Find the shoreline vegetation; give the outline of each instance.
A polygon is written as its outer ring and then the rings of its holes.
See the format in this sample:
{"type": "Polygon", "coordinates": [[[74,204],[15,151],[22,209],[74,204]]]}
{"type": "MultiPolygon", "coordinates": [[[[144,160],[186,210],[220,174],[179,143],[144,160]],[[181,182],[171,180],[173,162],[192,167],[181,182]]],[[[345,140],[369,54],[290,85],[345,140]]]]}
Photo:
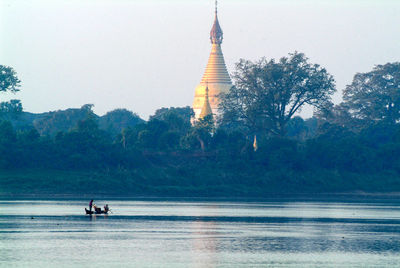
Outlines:
{"type": "MultiPolygon", "coordinates": [[[[387,193],[400,192],[400,62],[375,66],[371,72],[355,74],[353,81],[343,92],[343,102],[334,106],[330,97],[336,90],[333,76],[318,64],[310,64],[304,54],[296,52],[277,61],[263,58],[257,62],[240,60],[233,75],[235,84],[228,93],[220,96],[220,115],[207,114],[193,122],[193,109],[189,107],[160,108],[146,121],[127,109],[116,109],[102,116],[95,115],[89,103],[80,108],[36,114],[23,112],[21,101],[0,102],[0,195],[102,195],[154,197],[266,198],[272,194],[373,193],[387,193]],[[305,104],[313,107],[315,111],[313,118],[304,119],[295,115],[305,104]]],[[[0,91],[18,92],[20,82],[12,68],[0,65],[1,75],[0,91]]]]}
{"type": "Polygon", "coordinates": [[[236,176],[235,180],[246,179],[245,182],[228,183],[224,180],[220,180],[221,175],[216,175],[210,182],[196,183],[198,176],[176,177],[176,170],[168,169],[160,171],[161,177],[154,177],[152,170],[120,171],[74,171],[52,170],[34,170],[12,170],[0,172],[0,197],[60,197],[64,196],[79,197],[101,196],[135,198],[234,198],[252,198],[261,199],[276,196],[292,197],[309,195],[382,196],[400,196],[399,180],[397,176],[389,175],[363,175],[351,173],[337,174],[324,171],[319,173],[309,172],[286,175],[273,172],[267,173],[263,176],[241,177],[234,172],[230,176],[236,176]],[[325,181],[329,177],[329,182],[325,181]]]}

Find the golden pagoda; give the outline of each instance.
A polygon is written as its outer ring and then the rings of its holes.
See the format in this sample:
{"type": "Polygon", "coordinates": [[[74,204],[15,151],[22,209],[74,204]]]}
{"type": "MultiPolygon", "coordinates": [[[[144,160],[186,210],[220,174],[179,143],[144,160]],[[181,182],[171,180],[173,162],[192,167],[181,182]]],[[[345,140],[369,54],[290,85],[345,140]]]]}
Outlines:
{"type": "Polygon", "coordinates": [[[200,84],[196,87],[193,105],[193,109],[195,114],[195,120],[199,119],[202,113],[202,109],[206,101],[206,94],[213,114],[217,116],[219,115],[218,107],[219,103],[218,95],[221,93],[226,93],[232,88],[232,83],[226,67],[223,55],[221,48],[221,44],[223,39],[223,33],[218,20],[217,11],[217,3],[216,1],[214,22],[210,34],[211,45],[212,43],[211,51],[205,71],[200,84]]]}

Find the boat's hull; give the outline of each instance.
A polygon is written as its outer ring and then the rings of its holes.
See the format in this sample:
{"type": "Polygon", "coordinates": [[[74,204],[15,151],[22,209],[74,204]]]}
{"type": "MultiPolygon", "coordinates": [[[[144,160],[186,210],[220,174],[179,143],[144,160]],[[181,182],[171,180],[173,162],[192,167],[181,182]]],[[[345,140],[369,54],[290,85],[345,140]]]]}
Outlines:
{"type": "Polygon", "coordinates": [[[86,214],[90,215],[97,214],[109,214],[107,212],[103,211],[91,211],[85,208],[85,210],[86,214]]]}

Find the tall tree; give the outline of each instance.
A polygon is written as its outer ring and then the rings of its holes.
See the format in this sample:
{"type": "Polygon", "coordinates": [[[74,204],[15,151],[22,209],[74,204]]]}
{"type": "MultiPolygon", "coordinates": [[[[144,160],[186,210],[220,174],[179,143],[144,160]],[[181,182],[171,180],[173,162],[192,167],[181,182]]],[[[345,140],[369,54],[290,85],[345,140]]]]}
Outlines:
{"type": "Polygon", "coordinates": [[[1,65],[0,66],[0,91],[4,91],[15,92],[19,91],[20,83],[21,82],[18,78],[13,68],[7,66],[1,65]]]}
{"type": "Polygon", "coordinates": [[[400,120],[400,62],[396,62],[394,63],[388,63],[384,65],[378,65],[374,67],[372,71],[365,73],[357,73],[354,77],[352,83],[345,88],[343,98],[351,114],[355,119],[362,120],[367,124],[383,120],[389,123],[394,123],[400,120]]]}
{"type": "Polygon", "coordinates": [[[361,120],[356,118],[351,115],[350,110],[348,103],[343,102],[337,105],[330,104],[318,110],[314,115],[318,119],[319,130],[323,131],[322,126],[334,125],[346,128],[354,132],[357,132],[362,129],[365,123],[361,120]]]}
{"type": "Polygon", "coordinates": [[[268,132],[280,136],[284,136],[286,132],[286,125],[295,114],[306,104],[321,108],[331,102],[331,95],[336,91],[333,77],[323,68],[316,64],[310,64],[304,54],[295,52],[287,57],[283,57],[278,61],[263,58],[256,62],[241,59],[236,65],[236,70],[234,74],[235,86],[231,89],[229,93],[223,95],[220,107],[223,113],[222,123],[227,123],[238,122],[246,126],[252,132],[268,132]]]}
{"type": "MultiPolygon", "coordinates": [[[[16,73],[13,68],[8,66],[0,65],[0,92],[10,92],[15,93],[19,91],[21,81],[18,78],[16,73]]],[[[8,102],[0,102],[0,116],[4,119],[16,118],[17,116],[21,114],[22,110],[22,106],[19,100],[12,100],[8,102]]]]}

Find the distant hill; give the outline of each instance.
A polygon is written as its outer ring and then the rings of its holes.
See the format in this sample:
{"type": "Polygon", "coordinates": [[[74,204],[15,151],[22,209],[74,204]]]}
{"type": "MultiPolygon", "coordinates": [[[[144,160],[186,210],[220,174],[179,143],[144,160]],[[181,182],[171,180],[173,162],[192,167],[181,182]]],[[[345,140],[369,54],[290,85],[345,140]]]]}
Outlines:
{"type": "Polygon", "coordinates": [[[37,114],[28,112],[22,112],[17,116],[19,117],[4,118],[4,120],[10,120],[12,124],[16,130],[30,129],[34,127],[33,121],[38,120],[39,120],[43,118],[47,113],[41,113],[37,114]]]}
{"type": "MultiPolygon", "coordinates": [[[[89,109],[82,108],[80,109],[73,109],[61,110],[45,113],[41,116],[33,120],[33,125],[39,133],[40,135],[44,135],[53,136],[57,133],[61,131],[65,132],[70,130],[77,126],[78,121],[84,120],[87,116],[93,112],[89,109]]],[[[96,114],[94,118],[99,118],[96,114]]]]}
{"type": "Polygon", "coordinates": [[[59,131],[66,132],[75,128],[78,122],[85,119],[90,115],[96,119],[100,129],[107,131],[113,136],[117,135],[119,133],[125,128],[132,127],[139,123],[144,122],[138,115],[125,109],[117,109],[109,112],[103,116],[99,116],[93,113],[91,105],[85,105],[80,108],[73,108],[42,113],[34,114],[36,113],[23,112],[16,118],[10,120],[16,130],[20,130],[34,128],[43,136],[55,136],[59,131]]]}

